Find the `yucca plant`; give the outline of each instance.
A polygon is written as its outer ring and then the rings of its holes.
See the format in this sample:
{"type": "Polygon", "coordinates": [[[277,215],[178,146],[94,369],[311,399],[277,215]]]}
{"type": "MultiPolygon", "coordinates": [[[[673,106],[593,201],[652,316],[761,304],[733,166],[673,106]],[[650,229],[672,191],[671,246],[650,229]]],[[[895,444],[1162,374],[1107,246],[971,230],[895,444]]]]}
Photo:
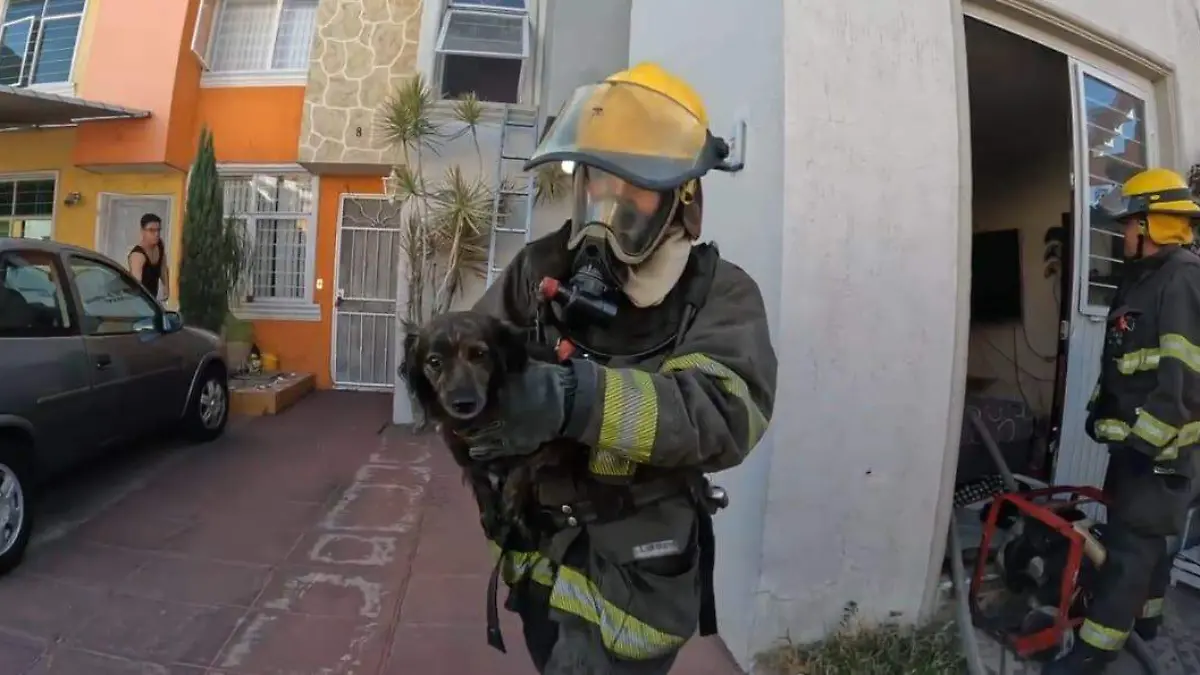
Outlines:
{"type": "Polygon", "coordinates": [[[379,115],[382,136],[396,151],[399,161],[386,181],[389,197],[400,203],[404,219],[401,244],[408,269],[408,303],[405,320],[416,325],[433,314],[447,311],[470,279],[485,274],[494,208],[499,202],[498,222],[503,223],[511,208],[503,194],[512,184],[505,178],[500,185],[492,185],[494,177],[484,164],[478,134],[486,108],[473,94],[457,99],[447,114],[439,116],[434,97],[423,78],[419,75],[406,79],[386,101],[379,115]],[[459,140],[469,140],[475,154],[475,167],[448,166],[437,179],[425,175],[424,164],[429,155],[441,155],[443,150],[459,140]]]}
{"type": "Polygon", "coordinates": [[[535,178],[535,203],[539,205],[554,203],[563,198],[572,188],[571,176],[563,171],[559,163],[542,164],[536,169],[535,178]]]}

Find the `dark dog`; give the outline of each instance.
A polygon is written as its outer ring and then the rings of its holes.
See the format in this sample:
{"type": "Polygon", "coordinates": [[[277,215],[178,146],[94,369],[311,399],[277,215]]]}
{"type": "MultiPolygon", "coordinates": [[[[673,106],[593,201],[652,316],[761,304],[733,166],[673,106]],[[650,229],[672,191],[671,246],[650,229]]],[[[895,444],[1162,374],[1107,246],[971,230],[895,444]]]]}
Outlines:
{"type": "Polygon", "coordinates": [[[401,375],[414,399],[428,420],[436,424],[456,462],[463,470],[465,482],[472,488],[486,521],[490,511],[516,526],[519,533],[527,537],[531,535],[530,522],[536,515],[536,484],[539,478],[552,473],[572,472],[587,468],[566,466],[564,460],[573,456],[586,465],[587,453],[576,449],[564,453],[560,443],[547,444],[531,455],[481,462],[470,459],[468,445],[459,434],[465,430],[489,424],[496,412],[498,395],[509,378],[520,373],[533,356],[546,361],[549,354],[531,354],[523,332],[493,317],[475,312],[450,312],[434,318],[406,335],[401,375]]]}

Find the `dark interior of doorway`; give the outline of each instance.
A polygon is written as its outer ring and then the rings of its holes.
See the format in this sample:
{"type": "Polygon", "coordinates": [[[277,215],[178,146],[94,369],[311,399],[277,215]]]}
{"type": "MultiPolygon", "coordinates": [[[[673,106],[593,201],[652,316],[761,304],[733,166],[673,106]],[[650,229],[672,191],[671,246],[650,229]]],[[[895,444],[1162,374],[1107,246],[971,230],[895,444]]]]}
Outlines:
{"type": "Polygon", "coordinates": [[[1073,160],[1072,118],[1069,61],[1064,54],[969,16],[966,21],[973,186],[971,312],[966,404],[957,478],[960,489],[994,478],[996,467],[971,419],[979,419],[996,440],[1012,471],[1048,482],[1053,472],[1053,455],[1062,414],[1066,369],[1066,344],[1059,326],[1069,318],[1073,227],[1071,175],[1073,160]]]}

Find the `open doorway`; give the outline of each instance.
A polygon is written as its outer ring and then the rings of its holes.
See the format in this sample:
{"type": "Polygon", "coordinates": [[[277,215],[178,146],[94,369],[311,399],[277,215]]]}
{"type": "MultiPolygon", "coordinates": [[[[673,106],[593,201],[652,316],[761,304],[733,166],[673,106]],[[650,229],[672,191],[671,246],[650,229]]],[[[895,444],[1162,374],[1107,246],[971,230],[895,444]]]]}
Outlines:
{"type": "Polygon", "coordinates": [[[966,22],[973,184],[971,310],[966,406],[958,472],[959,488],[996,478],[996,465],[970,419],[982,420],[1014,472],[1049,482],[1053,474],[1053,450],[1062,415],[1066,370],[1064,325],[1071,305],[1073,202],[1071,182],[1074,157],[1071,74],[1067,56],[1037,43],[968,16],[966,22]]]}

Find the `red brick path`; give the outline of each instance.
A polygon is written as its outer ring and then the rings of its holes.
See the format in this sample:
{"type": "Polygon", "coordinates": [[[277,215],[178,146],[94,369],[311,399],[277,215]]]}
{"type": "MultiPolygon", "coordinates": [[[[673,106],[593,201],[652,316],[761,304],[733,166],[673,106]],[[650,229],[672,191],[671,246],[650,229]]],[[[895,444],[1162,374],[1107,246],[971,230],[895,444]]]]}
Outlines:
{"type": "MultiPolygon", "coordinates": [[[[283,415],[239,425],[217,444],[192,449],[141,488],[66,536],[32,552],[23,567],[0,582],[0,675],[528,675],[534,672],[523,649],[518,624],[508,620],[504,628],[511,655],[499,655],[484,644],[483,614],[488,558],[473,505],[450,460],[432,444],[389,427],[390,397],[370,394],[319,393],[283,415]]],[[[739,672],[717,642],[694,640],[674,671],[694,675],[730,675],[739,672]]]]}

